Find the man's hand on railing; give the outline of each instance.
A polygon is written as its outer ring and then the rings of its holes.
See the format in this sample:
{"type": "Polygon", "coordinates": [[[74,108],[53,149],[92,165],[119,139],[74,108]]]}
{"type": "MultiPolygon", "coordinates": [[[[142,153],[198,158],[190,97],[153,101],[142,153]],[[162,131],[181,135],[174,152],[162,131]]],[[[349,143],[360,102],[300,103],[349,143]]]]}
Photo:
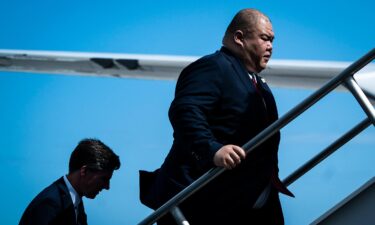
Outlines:
{"type": "Polygon", "coordinates": [[[235,145],[226,145],[222,147],[215,153],[213,161],[215,165],[219,167],[223,167],[227,169],[231,169],[235,168],[238,164],[240,164],[242,159],[245,159],[246,155],[245,151],[240,147],[235,145]]]}

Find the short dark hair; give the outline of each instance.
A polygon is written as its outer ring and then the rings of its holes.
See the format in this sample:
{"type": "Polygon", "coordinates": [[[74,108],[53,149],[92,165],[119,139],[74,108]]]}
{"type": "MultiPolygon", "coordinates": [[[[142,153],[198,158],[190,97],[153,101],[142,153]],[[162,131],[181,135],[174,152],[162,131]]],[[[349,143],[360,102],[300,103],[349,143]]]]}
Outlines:
{"type": "Polygon", "coordinates": [[[80,169],[81,167],[86,165],[88,169],[101,171],[103,170],[107,170],[111,171],[116,170],[120,168],[120,163],[119,156],[114,153],[110,148],[98,139],[82,139],[72,153],[70,157],[69,166],[69,173],[73,172],[80,169]]]}

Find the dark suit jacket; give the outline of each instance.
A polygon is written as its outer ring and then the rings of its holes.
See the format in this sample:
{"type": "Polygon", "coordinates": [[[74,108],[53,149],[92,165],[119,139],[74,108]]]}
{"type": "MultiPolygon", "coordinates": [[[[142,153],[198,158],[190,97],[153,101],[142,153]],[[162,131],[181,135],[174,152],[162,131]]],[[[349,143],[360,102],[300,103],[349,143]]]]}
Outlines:
{"type": "MultiPolygon", "coordinates": [[[[177,82],[175,96],[169,110],[169,117],[174,130],[174,141],[171,149],[160,169],[152,173],[141,171],[140,178],[140,193],[141,201],[146,205],[154,209],[160,206],[207,171],[214,166],[213,161],[214,154],[224,145],[231,144],[241,146],[278,118],[277,108],[272,94],[266,83],[259,76],[257,79],[261,95],[257,91],[250,78],[248,72],[242,63],[225,47],[213,54],[204,57],[191,64],[183,70],[177,82]]],[[[278,161],[277,152],[281,134],[277,133],[258,147],[235,169],[225,172],[215,179],[200,191],[187,200],[194,205],[194,211],[211,211],[216,214],[229,205],[244,209],[251,209],[261,191],[269,184],[272,171],[278,171],[277,165],[278,161]]]]}
{"type": "Polygon", "coordinates": [[[35,197],[28,206],[25,211],[20,221],[19,225],[87,225],[87,220],[82,203],[79,208],[78,224],[76,221],[76,217],[73,204],[67,187],[64,181],[63,177],[62,177],[56,181],[46,188],[35,197]]]}

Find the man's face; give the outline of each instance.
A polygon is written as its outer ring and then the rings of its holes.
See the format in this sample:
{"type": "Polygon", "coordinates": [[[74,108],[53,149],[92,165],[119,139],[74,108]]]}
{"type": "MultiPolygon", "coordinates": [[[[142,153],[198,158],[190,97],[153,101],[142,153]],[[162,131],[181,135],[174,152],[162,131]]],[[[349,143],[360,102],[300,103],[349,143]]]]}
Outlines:
{"type": "Polygon", "coordinates": [[[87,168],[85,174],[82,178],[81,189],[82,187],[82,195],[88,198],[93,199],[98,195],[101,190],[105,189],[109,190],[110,186],[110,180],[112,176],[113,172],[114,171],[95,171],[88,169],[87,168]]]}
{"type": "Polygon", "coordinates": [[[247,69],[258,73],[265,69],[268,62],[272,54],[272,44],[274,37],[274,33],[272,29],[272,25],[268,19],[264,17],[260,17],[257,24],[254,28],[253,32],[244,36],[243,44],[244,52],[244,61],[247,69]]]}

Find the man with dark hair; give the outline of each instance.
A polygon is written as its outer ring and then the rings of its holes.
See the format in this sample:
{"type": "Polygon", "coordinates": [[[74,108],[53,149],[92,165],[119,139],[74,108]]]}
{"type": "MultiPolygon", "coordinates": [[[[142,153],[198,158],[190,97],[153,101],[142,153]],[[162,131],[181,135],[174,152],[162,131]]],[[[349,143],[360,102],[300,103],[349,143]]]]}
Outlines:
{"type": "Polygon", "coordinates": [[[120,169],[120,161],[118,156],[107,146],[99,140],[95,139],[83,139],[78,145],[71,154],[69,165],[69,174],[60,178],[37,195],[31,202],[26,209],[20,221],[19,225],[87,225],[87,220],[82,199],[83,196],[92,199],[103,189],[109,190],[110,186],[110,180],[114,170],[120,169]]]}
{"type": "MultiPolygon", "coordinates": [[[[245,151],[240,147],[255,136],[278,118],[275,100],[265,80],[258,75],[266,66],[272,54],[274,34],[269,18],[257,10],[245,8],[237,13],[228,27],[223,39],[223,47],[216,53],[202,57],[188,66],[181,72],[176,85],[175,97],[169,109],[169,118],[174,130],[174,141],[171,149],[160,169],[152,173],[141,171],[140,181],[141,187],[141,202],[155,210],[214,166],[227,168],[225,172],[183,202],[180,207],[186,218],[192,225],[209,224],[225,225],[260,224],[284,224],[278,192],[292,195],[278,179],[278,148],[281,134],[277,133],[260,145],[251,153],[245,157],[245,151]]],[[[168,214],[157,222],[161,225],[176,224],[168,214]]]]}

